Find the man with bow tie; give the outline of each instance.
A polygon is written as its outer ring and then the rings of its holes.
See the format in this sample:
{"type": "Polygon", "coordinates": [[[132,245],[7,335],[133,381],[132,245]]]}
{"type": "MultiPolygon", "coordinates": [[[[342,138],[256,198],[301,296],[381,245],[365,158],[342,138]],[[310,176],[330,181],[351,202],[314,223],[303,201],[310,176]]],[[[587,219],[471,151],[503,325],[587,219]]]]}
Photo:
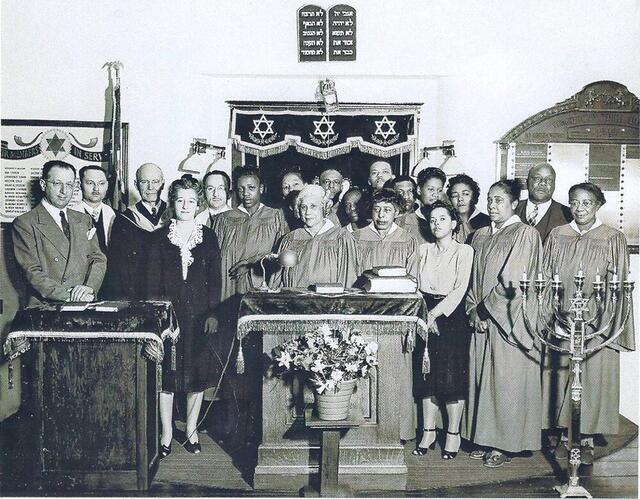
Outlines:
{"type": "Polygon", "coordinates": [[[103,202],[107,194],[109,184],[105,170],[97,165],[88,165],[79,170],[80,185],[82,193],[82,202],[72,208],[87,214],[92,217],[101,251],[106,254],[111,232],[112,225],[116,216],[114,210],[108,205],[103,202]]]}
{"type": "Polygon", "coordinates": [[[40,181],[44,197],[36,207],[15,219],[13,223],[13,243],[16,260],[25,272],[30,286],[28,306],[35,306],[41,303],[71,301],[93,301],[102,283],[106,268],[106,258],[100,249],[91,218],[87,215],[67,208],[74,192],[76,172],[73,166],[63,161],[53,160],[44,164],[40,181]]]}

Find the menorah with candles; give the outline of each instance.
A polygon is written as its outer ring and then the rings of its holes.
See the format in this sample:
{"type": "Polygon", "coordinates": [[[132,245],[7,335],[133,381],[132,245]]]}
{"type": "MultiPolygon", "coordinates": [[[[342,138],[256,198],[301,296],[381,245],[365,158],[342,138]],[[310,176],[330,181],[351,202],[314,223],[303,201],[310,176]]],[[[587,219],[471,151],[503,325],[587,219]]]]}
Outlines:
{"type": "Polygon", "coordinates": [[[569,430],[570,451],[568,455],[569,475],[568,483],[556,488],[562,497],[591,497],[588,491],[579,484],[578,470],[581,463],[581,452],[580,447],[581,435],[580,426],[582,393],[583,387],[581,383],[582,363],[588,356],[606,347],[617,339],[623,331],[632,311],[632,295],[634,284],[629,273],[627,279],[621,282],[614,268],[612,278],[606,282],[602,279],[598,268],[592,286],[591,296],[586,296],[583,289],[586,278],[581,264],[573,279],[575,290],[570,302],[570,308],[564,313],[560,308],[560,296],[563,286],[557,271],[550,282],[552,297],[553,319],[549,321],[545,315],[545,290],[549,283],[540,272],[532,283],[537,300],[537,324],[531,324],[527,312],[527,300],[532,282],[524,271],[519,285],[523,295],[522,305],[525,324],[530,333],[534,334],[550,349],[570,356],[571,384],[571,424],[569,430]],[[591,317],[585,317],[585,312],[589,311],[589,301],[595,299],[596,311],[591,317]],[[603,336],[605,340],[588,349],[587,343],[597,336],[603,336]],[[599,324],[606,311],[610,318],[603,327],[599,324]],[[608,301],[604,296],[607,286],[610,292],[608,301]],[[621,324],[616,324],[616,317],[622,317],[621,324]]]}

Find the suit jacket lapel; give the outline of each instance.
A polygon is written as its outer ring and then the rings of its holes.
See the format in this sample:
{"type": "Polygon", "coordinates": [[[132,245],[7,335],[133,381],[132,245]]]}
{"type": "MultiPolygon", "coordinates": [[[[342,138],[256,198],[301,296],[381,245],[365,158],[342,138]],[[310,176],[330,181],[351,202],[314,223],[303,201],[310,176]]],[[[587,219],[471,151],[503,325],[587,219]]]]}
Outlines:
{"type": "MultiPolygon", "coordinates": [[[[51,216],[43,206],[40,204],[36,207],[38,216],[38,221],[37,228],[43,235],[60,253],[66,260],[68,258],[70,246],[69,241],[51,216]]],[[[71,235],[73,239],[73,229],[71,229],[71,235]]],[[[70,209],[66,212],[69,213],[70,209]]]]}

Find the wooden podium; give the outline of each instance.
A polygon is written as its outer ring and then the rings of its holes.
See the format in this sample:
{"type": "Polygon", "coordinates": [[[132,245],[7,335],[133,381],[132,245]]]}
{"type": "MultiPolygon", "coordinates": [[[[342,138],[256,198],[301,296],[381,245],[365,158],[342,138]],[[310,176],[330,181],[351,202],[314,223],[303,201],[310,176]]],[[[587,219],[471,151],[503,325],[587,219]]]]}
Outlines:
{"type": "Polygon", "coordinates": [[[59,489],[86,491],[99,490],[147,490],[158,466],[158,392],[161,388],[159,367],[163,352],[163,340],[176,326],[170,302],[112,302],[119,308],[118,312],[75,311],[71,312],[59,311],[59,307],[47,307],[24,310],[17,315],[5,346],[15,363],[17,355],[23,354],[23,412],[29,420],[22,426],[33,432],[34,439],[32,452],[36,485],[44,490],[59,489]]]}
{"type": "MultiPolygon", "coordinates": [[[[406,488],[407,470],[401,438],[415,438],[414,405],[411,391],[412,375],[411,348],[416,333],[426,337],[426,306],[420,294],[401,295],[365,294],[354,291],[338,296],[319,295],[305,291],[286,290],[277,294],[251,292],[245,295],[240,305],[237,336],[242,340],[248,333],[262,334],[262,355],[271,357],[273,349],[287,339],[309,332],[326,323],[332,328],[348,327],[361,331],[367,341],[375,341],[379,344],[378,365],[368,378],[358,380],[357,389],[351,401],[351,414],[362,414],[362,421],[343,437],[340,448],[339,481],[359,490],[402,490],[406,488]],[[410,436],[401,436],[402,426],[409,427],[410,436]]],[[[305,426],[305,405],[313,402],[312,391],[297,379],[284,379],[272,376],[268,373],[262,377],[262,439],[258,449],[258,461],[255,471],[254,488],[288,490],[309,485],[310,476],[318,473],[321,442],[319,432],[305,426]]],[[[247,376],[255,376],[258,366],[246,365],[247,376]]]]}

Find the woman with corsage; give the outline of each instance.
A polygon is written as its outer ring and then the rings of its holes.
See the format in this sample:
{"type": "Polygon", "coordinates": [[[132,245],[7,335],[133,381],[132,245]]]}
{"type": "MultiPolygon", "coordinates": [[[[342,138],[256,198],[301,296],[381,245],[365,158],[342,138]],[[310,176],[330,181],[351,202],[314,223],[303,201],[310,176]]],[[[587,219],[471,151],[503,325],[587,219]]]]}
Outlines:
{"type": "Polygon", "coordinates": [[[216,308],[220,301],[221,277],[220,252],[216,236],[211,229],[195,221],[195,216],[204,199],[203,189],[198,181],[188,174],[172,183],[169,190],[169,201],[175,215],[167,225],[154,233],[149,258],[149,288],[151,297],[172,302],[178,320],[179,334],[176,345],[175,363],[172,367],[172,355],[168,350],[165,354],[163,364],[162,391],[159,398],[161,427],[160,458],[171,454],[173,401],[175,392],[186,392],[186,441],[182,444],[187,451],[198,454],[201,450],[197,431],[198,417],[202,403],[204,390],[217,386],[226,364],[231,340],[217,331],[216,308]]]}
{"type": "Polygon", "coordinates": [[[419,265],[418,270],[419,284],[428,308],[427,326],[430,332],[428,339],[428,354],[425,354],[425,341],[418,336],[414,353],[414,396],[423,409],[423,438],[412,454],[419,456],[424,456],[429,448],[435,448],[436,438],[436,420],[441,407],[446,408],[447,422],[446,438],[441,453],[442,459],[452,459],[456,457],[461,443],[460,424],[468,390],[469,370],[469,347],[471,332],[465,310],[465,298],[470,280],[474,253],[471,246],[457,242],[453,235],[460,227],[459,217],[453,207],[441,201],[436,201],[430,207],[428,214],[429,227],[435,241],[422,244],[419,248],[419,265]]]}

